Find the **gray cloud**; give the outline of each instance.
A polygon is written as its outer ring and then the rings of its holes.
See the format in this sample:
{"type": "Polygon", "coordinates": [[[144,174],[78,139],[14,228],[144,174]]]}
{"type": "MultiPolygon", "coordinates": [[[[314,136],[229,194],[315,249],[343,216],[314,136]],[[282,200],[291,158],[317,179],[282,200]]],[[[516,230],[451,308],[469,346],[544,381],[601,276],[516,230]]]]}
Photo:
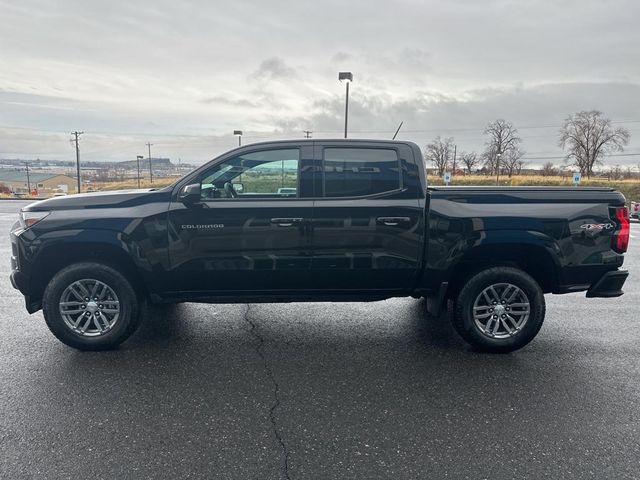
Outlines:
{"type": "Polygon", "coordinates": [[[330,61],[333,63],[343,63],[348,61],[352,59],[352,55],[342,51],[338,51],[332,56],[330,61]]]}
{"type": "Polygon", "coordinates": [[[260,80],[268,81],[274,79],[289,79],[296,76],[296,70],[285,63],[284,60],[278,57],[271,57],[261,62],[259,68],[251,74],[251,77],[260,80]]]}
{"type": "MultiPolygon", "coordinates": [[[[599,109],[630,130],[636,142],[626,150],[639,153],[640,121],[640,83],[570,83],[566,84],[546,84],[528,87],[521,85],[499,88],[468,90],[458,96],[424,93],[411,98],[397,99],[385,94],[359,94],[356,85],[350,99],[350,130],[353,137],[390,138],[400,122],[404,122],[399,138],[411,140],[423,146],[437,135],[453,136],[461,150],[482,150],[485,141],[483,131],[488,122],[505,117],[517,126],[523,139],[523,148],[527,150],[533,164],[544,163],[536,157],[562,155],[557,143],[558,131],[563,119],[569,114],[584,109],[599,109]]],[[[344,116],[344,98],[337,95],[329,99],[321,99],[311,102],[309,115],[298,118],[273,119],[282,131],[295,131],[312,128],[318,137],[339,136],[344,116]]],[[[615,163],[637,165],[640,161],[636,157],[617,157],[615,163]]]]}
{"type": "Polygon", "coordinates": [[[252,108],[256,108],[258,104],[249,100],[245,98],[230,98],[226,96],[219,95],[211,97],[205,97],[198,100],[199,103],[208,104],[219,104],[232,106],[252,108]]]}

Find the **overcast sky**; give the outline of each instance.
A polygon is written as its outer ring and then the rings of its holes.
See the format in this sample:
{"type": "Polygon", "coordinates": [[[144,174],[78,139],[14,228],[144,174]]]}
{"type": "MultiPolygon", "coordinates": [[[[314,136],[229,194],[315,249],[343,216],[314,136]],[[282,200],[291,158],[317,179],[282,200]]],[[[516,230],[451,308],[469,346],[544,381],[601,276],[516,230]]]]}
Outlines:
{"type": "MultiPolygon", "coordinates": [[[[338,70],[353,71],[349,124],[352,137],[390,138],[400,122],[405,121],[399,138],[416,141],[422,146],[437,135],[454,136],[460,150],[482,150],[484,125],[498,117],[512,121],[519,129],[531,164],[544,162],[538,158],[559,155],[556,132],[565,115],[584,109],[600,109],[633,135],[627,153],[640,153],[640,3],[636,0],[557,0],[339,1],[178,1],[172,0],[100,1],[0,0],[0,158],[75,158],[67,132],[84,129],[81,147],[83,160],[128,160],[146,152],[145,142],[154,143],[152,154],[199,164],[238,144],[231,131],[242,128],[247,142],[303,136],[302,130],[314,130],[314,137],[339,137],[343,128],[344,86],[337,81],[338,70]]],[[[611,163],[640,165],[640,156],[610,158],[611,163]]]]}

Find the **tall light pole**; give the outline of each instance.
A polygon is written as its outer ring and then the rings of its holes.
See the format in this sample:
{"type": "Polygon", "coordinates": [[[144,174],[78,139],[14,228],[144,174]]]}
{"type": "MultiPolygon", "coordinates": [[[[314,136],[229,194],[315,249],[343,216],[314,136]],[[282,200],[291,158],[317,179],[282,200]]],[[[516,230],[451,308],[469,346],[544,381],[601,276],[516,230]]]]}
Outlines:
{"type": "Polygon", "coordinates": [[[500,150],[498,150],[498,152],[496,154],[496,183],[499,184],[500,165],[500,161],[502,154],[500,150]]]}
{"type": "Polygon", "coordinates": [[[241,146],[241,139],[243,134],[242,130],[234,130],[232,134],[238,136],[238,146],[241,146]]]}
{"type": "Polygon", "coordinates": [[[140,182],[140,161],[144,159],[144,157],[140,155],[139,154],[136,158],[137,162],[137,183],[138,189],[141,187],[140,182]]]}
{"type": "Polygon", "coordinates": [[[344,81],[346,84],[346,89],[345,112],[345,119],[344,134],[344,138],[347,138],[348,120],[348,114],[349,92],[349,85],[353,80],[353,76],[352,72],[339,72],[338,78],[340,82],[344,81]]]}

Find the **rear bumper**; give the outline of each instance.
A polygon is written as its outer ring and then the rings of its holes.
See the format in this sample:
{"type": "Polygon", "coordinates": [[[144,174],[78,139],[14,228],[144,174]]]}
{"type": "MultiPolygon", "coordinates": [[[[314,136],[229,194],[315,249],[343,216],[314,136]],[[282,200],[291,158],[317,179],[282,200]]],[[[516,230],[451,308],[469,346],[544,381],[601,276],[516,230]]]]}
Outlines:
{"type": "Polygon", "coordinates": [[[629,274],[627,270],[614,270],[606,273],[596,282],[590,287],[585,296],[589,298],[596,297],[605,297],[603,298],[617,297],[623,295],[622,288],[629,274]]]}

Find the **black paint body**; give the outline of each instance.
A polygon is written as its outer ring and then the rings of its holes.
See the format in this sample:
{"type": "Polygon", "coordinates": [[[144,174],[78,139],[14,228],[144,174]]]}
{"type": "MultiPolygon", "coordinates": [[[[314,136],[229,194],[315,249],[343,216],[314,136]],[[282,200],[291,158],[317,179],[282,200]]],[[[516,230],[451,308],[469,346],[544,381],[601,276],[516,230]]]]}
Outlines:
{"type": "MultiPolygon", "coordinates": [[[[54,198],[29,205],[25,211],[51,211],[47,218],[25,231],[16,223],[11,233],[13,256],[12,283],[24,293],[29,311],[39,310],[45,286],[58,269],[77,261],[95,260],[114,265],[131,277],[139,291],[155,301],[248,302],[310,300],[372,300],[397,296],[430,296],[442,299],[455,293],[458,284],[475,269],[493,265],[515,264],[529,272],[541,283],[545,292],[562,293],[588,290],[608,272],[616,272],[624,257],[612,249],[612,238],[618,226],[611,210],[624,205],[624,196],[608,188],[496,187],[428,187],[420,149],[411,142],[348,140],[303,140],[246,145],[227,153],[164,189],[95,193],[54,198]],[[210,167],[235,155],[270,148],[298,148],[300,152],[298,198],[216,198],[186,205],[178,199],[182,187],[199,182],[210,167]],[[321,177],[324,148],[380,148],[396,150],[400,161],[400,189],[382,194],[347,198],[323,197],[321,177]],[[597,231],[586,231],[584,224],[612,223],[614,228],[597,231]],[[294,219],[291,225],[278,219],[294,219]]],[[[621,294],[618,286],[612,291],[593,292],[593,296],[621,294]]]]}

